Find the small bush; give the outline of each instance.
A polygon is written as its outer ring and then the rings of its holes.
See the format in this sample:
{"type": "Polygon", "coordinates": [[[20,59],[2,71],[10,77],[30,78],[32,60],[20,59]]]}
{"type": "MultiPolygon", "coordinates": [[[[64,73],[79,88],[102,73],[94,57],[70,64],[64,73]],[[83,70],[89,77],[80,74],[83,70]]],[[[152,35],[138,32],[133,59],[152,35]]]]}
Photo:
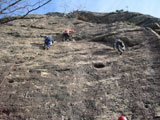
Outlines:
{"type": "Polygon", "coordinates": [[[135,26],[135,24],[128,21],[123,22],[128,25],[135,26]]]}
{"type": "Polygon", "coordinates": [[[79,20],[86,21],[87,23],[88,19],[84,16],[78,15],[77,18],[79,20]]]}
{"type": "Polygon", "coordinates": [[[4,16],[4,17],[0,19],[0,24],[3,24],[16,19],[16,17],[6,16],[4,16]]]}
{"type": "Polygon", "coordinates": [[[116,10],[117,13],[120,13],[125,11],[122,9],[120,10],[116,10]]]}

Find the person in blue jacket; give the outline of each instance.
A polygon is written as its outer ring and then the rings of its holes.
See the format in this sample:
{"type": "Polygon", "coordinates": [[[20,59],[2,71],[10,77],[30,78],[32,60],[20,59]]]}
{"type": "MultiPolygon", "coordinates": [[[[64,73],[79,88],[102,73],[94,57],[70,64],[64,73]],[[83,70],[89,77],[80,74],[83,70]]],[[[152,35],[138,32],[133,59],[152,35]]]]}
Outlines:
{"type": "Polygon", "coordinates": [[[45,36],[44,45],[44,49],[47,49],[48,50],[51,44],[52,45],[54,41],[54,40],[48,36],[45,36]]]}

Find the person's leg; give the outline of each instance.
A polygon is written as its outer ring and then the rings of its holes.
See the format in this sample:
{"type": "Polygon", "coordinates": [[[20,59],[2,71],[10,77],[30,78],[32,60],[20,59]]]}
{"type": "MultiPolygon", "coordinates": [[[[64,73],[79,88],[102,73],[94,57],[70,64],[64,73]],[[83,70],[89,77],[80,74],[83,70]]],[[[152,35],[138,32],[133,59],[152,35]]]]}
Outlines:
{"type": "Polygon", "coordinates": [[[123,52],[123,50],[122,50],[120,45],[118,45],[118,51],[121,56],[123,52]]]}
{"type": "Polygon", "coordinates": [[[68,39],[65,40],[70,40],[70,38],[69,34],[66,34],[66,38],[68,39]]]}
{"type": "Polygon", "coordinates": [[[48,42],[47,46],[47,50],[48,50],[50,46],[50,42],[48,42]]]}
{"type": "Polygon", "coordinates": [[[68,34],[67,33],[63,33],[64,38],[65,42],[68,38],[68,34]]]}
{"type": "Polygon", "coordinates": [[[45,50],[46,48],[46,44],[44,43],[43,49],[45,50]]]}

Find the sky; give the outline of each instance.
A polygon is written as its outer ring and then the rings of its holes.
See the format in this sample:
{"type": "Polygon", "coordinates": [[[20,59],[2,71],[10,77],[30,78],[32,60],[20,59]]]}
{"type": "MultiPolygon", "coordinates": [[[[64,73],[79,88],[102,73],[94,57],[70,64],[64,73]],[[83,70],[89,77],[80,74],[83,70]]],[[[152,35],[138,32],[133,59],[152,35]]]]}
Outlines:
{"type": "Polygon", "coordinates": [[[51,0],[53,1],[49,3],[45,6],[31,13],[34,14],[44,14],[50,12],[59,12],[68,13],[77,10],[82,10],[96,12],[106,12],[104,13],[112,12],[116,12],[114,11],[123,9],[125,11],[134,12],[138,12],[140,13],[149,15],[160,18],[160,0],[51,0]]]}

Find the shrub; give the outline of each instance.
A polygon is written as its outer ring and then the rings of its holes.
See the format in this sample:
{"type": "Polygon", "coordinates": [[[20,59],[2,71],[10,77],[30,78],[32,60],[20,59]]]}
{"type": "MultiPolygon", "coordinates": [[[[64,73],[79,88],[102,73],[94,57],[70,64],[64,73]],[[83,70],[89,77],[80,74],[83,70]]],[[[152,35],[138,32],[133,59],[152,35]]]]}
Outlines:
{"type": "Polygon", "coordinates": [[[0,24],[2,24],[8,21],[12,21],[10,20],[14,19],[14,17],[8,16],[4,16],[4,17],[0,19],[0,24]]]}
{"type": "Polygon", "coordinates": [[[122,9],[120,10],[116,10],[117,13],[120,13],[125,11],[122,9]]]}
{"type": "Polygon", "coordinates": [[[123,22],[128,25],[135,26],[135,24],[128,21],[123,22]]]}
{"type": "Polygon", "coordinates": [[[78,15],[77,18],[79,20],[86,21],[87,23],[88,19],[84,16],[78,15]]]}

